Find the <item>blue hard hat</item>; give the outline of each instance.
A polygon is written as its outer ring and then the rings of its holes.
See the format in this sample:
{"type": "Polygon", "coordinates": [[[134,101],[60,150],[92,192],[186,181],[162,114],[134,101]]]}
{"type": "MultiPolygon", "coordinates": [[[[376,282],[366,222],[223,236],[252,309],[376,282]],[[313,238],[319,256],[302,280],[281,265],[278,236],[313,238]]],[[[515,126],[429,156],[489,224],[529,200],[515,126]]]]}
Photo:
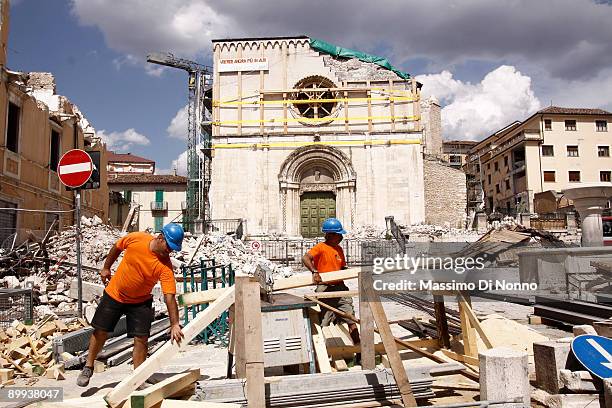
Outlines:
{"type": "Polygon", "coordinates": [[[162,233],[167,243],[169,248],[174,251],[180,251],[184,235],[184,231],[182,227],[178,224],[174,223],[169,223],[162,228],[162,233]]]}
{"type": "Polygon", "coordinates": [[[322,232],[325,233],[332,233],[345,234],[346,232],[343,228],[343,227],[341,223],[338,219],[334,218],[329,218],[325,220],[324,221],[322,225],[322,232]]]}

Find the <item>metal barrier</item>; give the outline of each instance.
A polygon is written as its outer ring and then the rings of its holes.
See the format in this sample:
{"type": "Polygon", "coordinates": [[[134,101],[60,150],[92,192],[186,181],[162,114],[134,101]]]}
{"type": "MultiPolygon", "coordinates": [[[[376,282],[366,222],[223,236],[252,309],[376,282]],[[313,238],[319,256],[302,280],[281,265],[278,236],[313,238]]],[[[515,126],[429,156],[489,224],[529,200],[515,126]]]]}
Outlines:
{"type": "MultiPolygon", "coordinates": [[[[352,266],[356,266],[373,265],[373,258],[382,257],[394,257],[395,255],[403,253],[397,242],[385,239],[345,239],[340,244],[344,252],[347,265],[352,266]]],[[[257,241],[260,245],[260,253],[265,257],[274,262],[287,266],[302,266],[302,256],[316,244],[325,240],[321,238],[306,240],[265,240],[257,241]]]]}
{"type": "Polygon", "coordinates": [[[31,324],[33,321],[33,312],[32,289],[0,289],[0,327],[5,328],[9,327],[14,320],[17,320],[25,324],[31,324]]]}
{"type": "MultiPolygon", "coordinates": [[[[200,291],[233,286],[235,282],[235,274],[231,265],[217,265],[214,259],[200,259],[199,264],[181,267],[183,275],[183,293],[200,291]]],[[[229,322],[229,311],[224,311],[221,315],[201,332],[197,338],[206,343],[209,343],[217,340],[227,347],[228,344],[229,322]]],[[[184,324],[186,325],[191,319],[195,318],[198,312],[206,309],[208,304],[188,306],[184,308],[184,324]]]]}

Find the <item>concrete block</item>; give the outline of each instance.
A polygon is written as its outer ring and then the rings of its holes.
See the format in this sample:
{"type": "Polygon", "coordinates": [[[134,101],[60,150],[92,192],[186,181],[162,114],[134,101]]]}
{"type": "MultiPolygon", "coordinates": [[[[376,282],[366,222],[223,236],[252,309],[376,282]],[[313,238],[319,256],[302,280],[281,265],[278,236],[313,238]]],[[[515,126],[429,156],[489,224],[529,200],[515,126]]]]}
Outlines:
{"type": "Polygon", "coordinates": [[[604,391],[605,407],[608,408],[612,408],[612,379],[607,379],[605,380],[604,381],[604,391]]]}
{"type": "Polygon", "coordinates": [[[583,393],[587,392],[589,393],[601,391],[601,386],[599,381],[594,381],[592,375],[587,371],[573,371],[565,369],[559,370],[559,378],[564,388],[575,393],[583,393]]]}
{"type": "Polygon", "coordinates": [[[607,321],[593,322],[593,326],[595,330],[598,335],[610,338],[612,338],[612,320],[605,320],[607,321]]]}
{"type": "Polygon", "coordinates": [[[559,377],[559,370],[565,369],[571,348],[570,343],[549,341],[539,342],[533,344],[534,358],[536,377],[536,383],[538,387],[552,394],[557,394],[563,386],[559,377]]]}
{"type": "Polygon", "coordinates": [[[530,387],[528,377],[528,354],[525,352],[521,352],[508,348],[500,347],[487,350],[479,353],[480,384],[481,400],[510,400],[516,398],[520,398],[523,402],[517,403],[502,404],[497,406],[506,408],[511,407],[523,407],[530,406],[530,387]]]}
{"type": "Polygon", "coordinates": [[[596,408],[600,407],[600,394],[554,394],[556,395],[551,395],[546,399],[545,404],[548,408],[582,408],[591,407],[596,408]]]}
{"type": "MultiPolygon", "coordinates": [[[[104,289],[104,285],[100,284],[93,283],[82,281],[82,294],[84,302],[89,302],[96,299],[101,297],[103,293],[104,289]]],[[[78,283],[77,279],[73,279],[70,284],[68,296],[73,299],[78,299],[78,283]]]]}
{"type": "Polygon", "coordinates": [[[572,328],[574,336],[577,336],[586,334],[593,335],[597,335],[597,333],[592,325],[577,325],[572,328]]]}

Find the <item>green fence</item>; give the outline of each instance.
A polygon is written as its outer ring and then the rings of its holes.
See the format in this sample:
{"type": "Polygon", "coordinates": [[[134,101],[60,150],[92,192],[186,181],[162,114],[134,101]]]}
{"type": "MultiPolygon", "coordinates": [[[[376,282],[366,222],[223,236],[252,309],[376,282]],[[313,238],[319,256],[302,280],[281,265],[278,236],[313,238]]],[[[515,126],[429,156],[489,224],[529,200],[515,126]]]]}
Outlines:
{"type": "MultiPolygon", "coordinates": [[[[235,282],[235,274],[231,265],[217,265],[214,259],[200,259],[199,264],[187,266],[182,266],[183,280],[183,293],[200,291],[233,286],[235,282]]],[[[228,345],[229,325],[229,311],[225,311],[196,337],[206,343],[210,343],[218,341],[226,346],[228,345]]],[[[188,306],[184,308],[184,323],[185,325],[201,311],[207,308],[208,304],[188,306]]]]}

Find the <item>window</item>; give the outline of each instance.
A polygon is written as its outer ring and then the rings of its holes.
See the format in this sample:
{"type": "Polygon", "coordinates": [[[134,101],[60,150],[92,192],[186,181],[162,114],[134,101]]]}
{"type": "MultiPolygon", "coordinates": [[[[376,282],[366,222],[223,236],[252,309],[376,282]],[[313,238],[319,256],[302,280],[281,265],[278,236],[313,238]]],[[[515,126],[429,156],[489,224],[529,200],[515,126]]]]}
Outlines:
{"type": "Polygon", "coordinates": [[[459,155],[451,154],[453,155],[449,155],[449,162],[453,164],[461,164],[461,156],[459,155]]]}
{"type": "Polygon", "coordinates": [[[324,77],[317,75],[304,78],[293,87],[300,90],[291,94],[290,99],[294,101],[300,101],[293,104],[293,108],[301,117],[308,118],[325,118],[331,116],[334,111],[337,104],[335,101],[339,96],[338,91],[319,91],[319,89],[333,89],[338,87],[332,81],[324,77]],[[324,102],[317,102],[319,100],[324,102]]]}
{"type": "Polygon", "coordinates": [[[565,120],[565,130],[568,131],[575,131],[577,130],[576,125],[576,120],[565,120]]]}
{"type": "Polygon", "coordinates": [[[552,130],[552,120],[550,119],[545,119],[544,122],[544,128],[547,132],[548,131],[552,130]]]}
{"type": "Polygon", "coordinates": [[[491,174],[487,175],[487,178],[488,184],[491,184],[491,175],[489,175],[491,174]]]}
{"type": "Polygon", "coordinates": [[[132,201],[132,191],[130,190],[125,190],[123,193],[123,198],[124,198],[126,202],[131,203],[132,201]]]}
{"type": "Polygon", "coordinates": [[[574,145],[570,146],[567,146],[567,156],[570,157],[578,157],[579,155],[578,146],[574,145]]]}
{"type": "Polygon", "coordinates": [[[544,182],[555,182],[555,171],[545,171],[543,172],[544,178],[544,182]]]}
{"type": "Polygon", "coordinates": [[[545,156],[550,157],[554,156],[554,146],[552,145],[542,145],[542,156],[545,156]]]}
{"type": "Polygon", "coordinates": [[[51,134],[50,147],[50,151],[49,170],[56,172],[58,166],[60,155],[60,133],[52,129],[51,134]]]}
{"type": "Polygon", "coordinates": [[[491,166],[490,168],[490,163],[487,163],[487,170],[490,170],[491,166]]]}
{"type": "Polygon", "coordinates": [[[497,171],[499,170],[499,163],[496,161],[494,164],[494,170],[497,171]]]}
{"type": "Polygon", "coordinates": [[[609,146],[598,146],[598,157],[609,157],[610,155],[610,150],[609,146]]]}
{"type": "Polygon", "coordinates": [[[504,159],[504,166],[507,167],[508,165],[508,156],[505,156],[504,159]]]}
{"type": "Polygon", "coordinates": [[[496,193],[500,193],[500,185],[498,184],[496,184],[496,193]]]}
{"type": "Polygon", "coordinates": [[[480,164],[476,164],[476,172],[479,173],[480,173],[480,164]]]}
{"type": "Polygon", "coordinates": [[[611,176],[611,171],[600,171],[600,181],[603,182],[608,182],[612,181],[611,176]]]}
{"type": "Polygon", "coordinates": [[[505,182],[505,187],[508,191],[510,188],[510,183],[509,179],[506,179],[505,182]]]}
{"type": "Polygon", "coordinates": [[[570,171],[568,173],[570,183],[571,182],[580,182],[580,171],[570,171]]]}
{"type": "Polygon", "coordinates": [[[13,103],[9,101],[8,114],[8,118],[6,140],[6,147],[13,152],[18,153],[19,143],[20,121],[20,107],[13,103]]]}
{"type": "Polygon", "coordinates": [[[607,121],[605,120],[596,120],[596,131],[601,132],[607,132],[607,121]]]}

